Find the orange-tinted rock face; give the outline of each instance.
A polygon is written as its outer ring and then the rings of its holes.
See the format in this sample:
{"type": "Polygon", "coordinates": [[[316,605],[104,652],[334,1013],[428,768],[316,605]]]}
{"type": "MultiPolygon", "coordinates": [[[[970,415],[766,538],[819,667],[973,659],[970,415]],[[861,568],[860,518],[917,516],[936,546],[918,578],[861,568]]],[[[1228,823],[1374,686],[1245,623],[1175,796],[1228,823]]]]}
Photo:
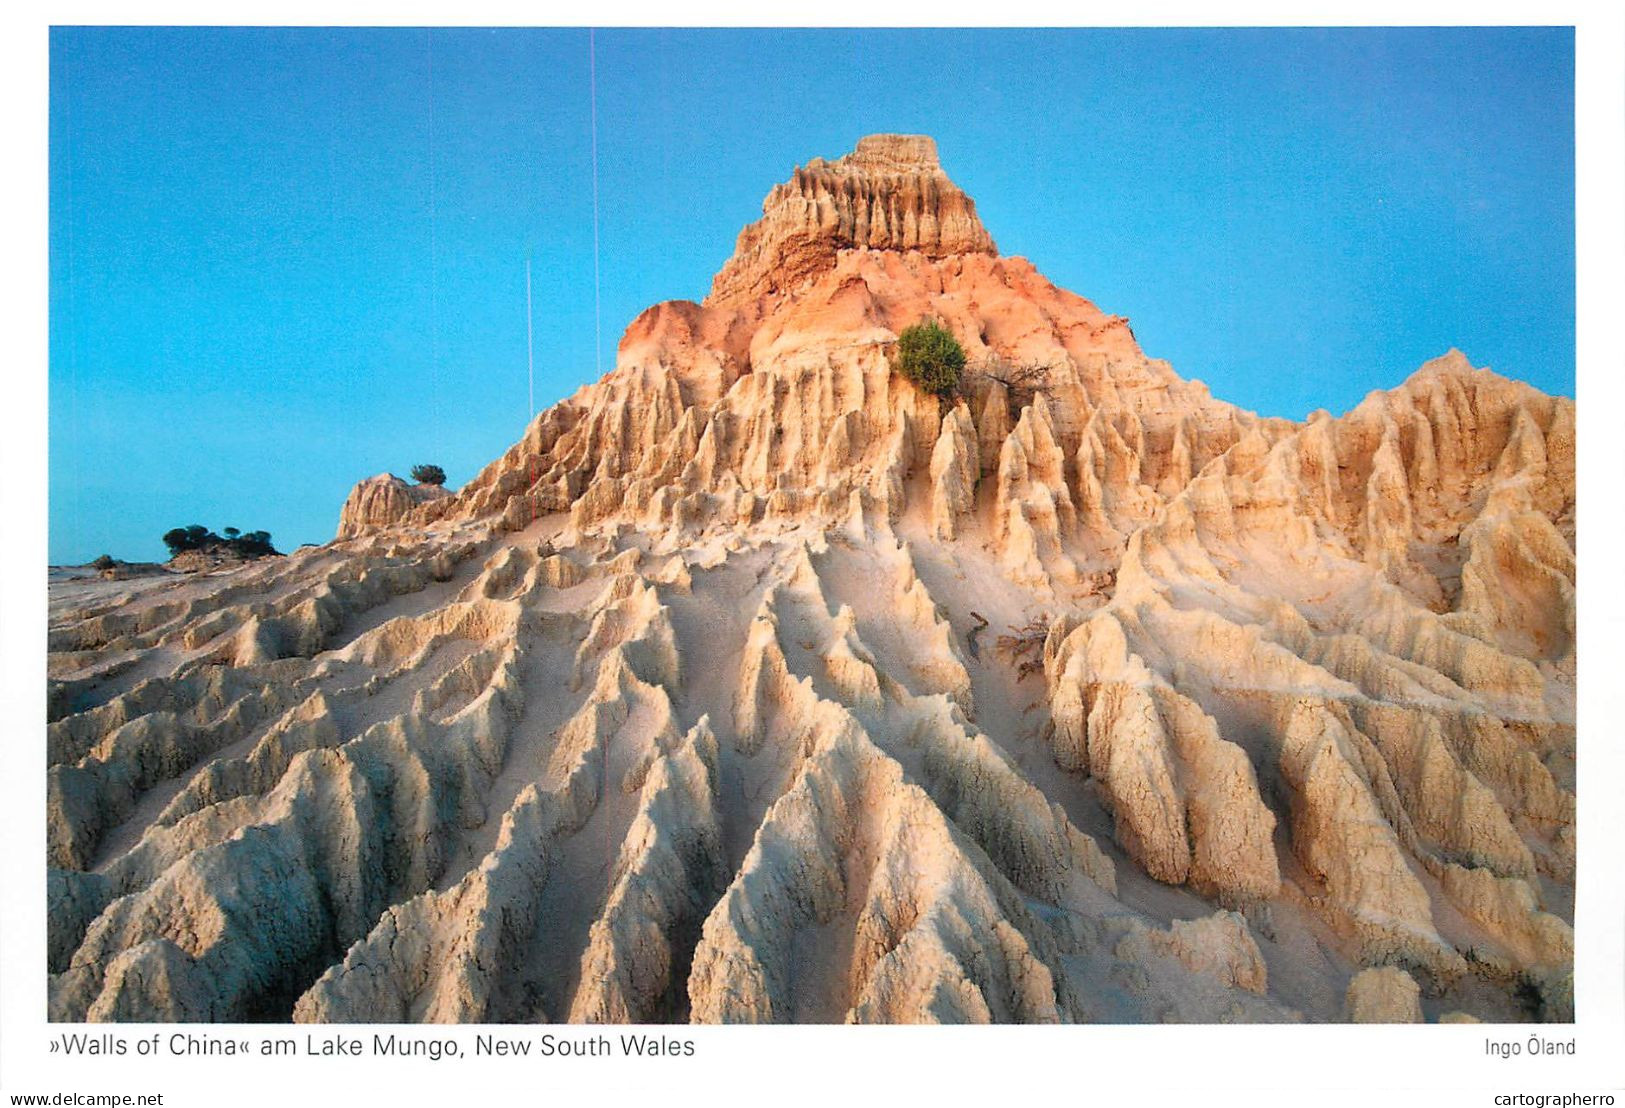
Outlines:
{"type": "Polygon", "coordinates": [[[708,302],[718,304],[746,302],[793,289],[800,281],[829,267],[838,251],[849,248],[914,251],[935,259],[973,253],[996,255],[993,240],[976,216],[974,202],[952,183],[940,167],[934,141],[925,136],[877,135],[861,139],[855,152],[829,163],[820,158],[795,171],[790,181],[775,187],[764,203],[764,218],[742,231],[733,257],[716,276],[708,302]]]}
{"type": "MultiPolygon", "coordinates": [[[[449,500],[412,513],[420,522],[500,516],[514,526],[568,507],[588,526],[605,512],[695,523],[784,508],[842,517],[853,492],[890,501],[887,514],[902,512],[907,489],[891,490],[886,471],[930,456],[942,413],[937,402],[891,374],[888,351],[900,331],[928,316],[944,321],[964,346],[971,364],[963,397],[983,474],[998,469],[1001,445],[1033,391],[1010,393],[999,380],[1014,366],[1041,367],[1050,431],[1070,464],[1080,449],[1108,486],[1086,508],[1104,551],[1120,551],[1127,529],[1250,426],[1276,427],[1219,401],[1141,353],[1126,321],[1049,282],[1026,259],[998,256],[969,199],[944,174],[928,137],[881,135],[863,139],[854,153],[831,162],[815,159],[769,193],[762,220],[746,229],[704,303],[668,300],[635,318],[621,340],[615,371],[538,418],[525,439],[449,500]]],[[[394,522],[398,496],[373,518],[394,522]]]]}

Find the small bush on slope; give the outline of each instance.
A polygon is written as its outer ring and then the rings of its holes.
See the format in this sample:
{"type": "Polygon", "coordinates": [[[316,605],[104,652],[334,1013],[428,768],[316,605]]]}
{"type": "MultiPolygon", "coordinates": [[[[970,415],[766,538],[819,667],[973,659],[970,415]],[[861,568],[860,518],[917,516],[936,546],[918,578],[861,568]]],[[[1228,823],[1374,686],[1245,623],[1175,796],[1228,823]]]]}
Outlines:
{"type": "Polygon", "coordinates": [[[967,360],[964,350],[948,329],[937,321],[929,319],[904,329],[899,336],[894,365],[900,373],[921,388],[940,397],[952,396],[956,391],[967,360]]]}

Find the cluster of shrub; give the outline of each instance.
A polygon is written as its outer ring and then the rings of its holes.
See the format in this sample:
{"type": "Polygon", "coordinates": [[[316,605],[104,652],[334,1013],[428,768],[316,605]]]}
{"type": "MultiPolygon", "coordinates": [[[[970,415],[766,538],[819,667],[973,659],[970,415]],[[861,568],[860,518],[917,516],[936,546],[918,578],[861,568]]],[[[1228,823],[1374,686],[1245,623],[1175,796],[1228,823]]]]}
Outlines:
{"type": "Polygon", "coordinates": [[[899,335],[892,362],[899,373],[925,391],[949,401],[975,393],[978,378],[1003,384],[1012,418],[1016,418],[1021,408],[1032,401],[1037,393],[1048,391],[1049,365],[1035,362],[1014,363],[992,354],[977,366],[967,367],[967,356],[962,346],[947,327],[937,320],[928,318],[903,330],[899,335]]]}
{"type": "Polygon", "coordinates": [[[223,534],[218,534],[201,525],[194,524],[186,527],[177,527],[165,533],[162,537],[172,556],[188,551],[199,550],[207,551],[220,550],[247,559],[280,554],[272,545],[270,532],[260,530],[244,533],[234,527],[226,527],[223,534]]]}
{"type": "MultiPolygon", "coordinates": [[[[161,537],[172,557],[188,551],[218,551],[231,554],[246,560],[267,556],[281,555],[272,544],[270,532],[262,530],[243,532],[234,527],[226,527],[220,535],[202,525],[194,524],[189,526],[172,528],[161,537]]],[[[411,472],[413,480],[423,484],[444,485],[447,476],[441,466],[430,464],[421,464],[413,467],[411,472]]],[[[104,554],[94,565],[97,569],[108,569],[119,563],[104,554]]]]}
{"type": "Polygon", "coordinates": [[[947,327],[932,318],[904,329],[898,336],[894,364],[899,372],[923,390],[945,398],[956,395],[967,360],[963,348],[947,327]]]}

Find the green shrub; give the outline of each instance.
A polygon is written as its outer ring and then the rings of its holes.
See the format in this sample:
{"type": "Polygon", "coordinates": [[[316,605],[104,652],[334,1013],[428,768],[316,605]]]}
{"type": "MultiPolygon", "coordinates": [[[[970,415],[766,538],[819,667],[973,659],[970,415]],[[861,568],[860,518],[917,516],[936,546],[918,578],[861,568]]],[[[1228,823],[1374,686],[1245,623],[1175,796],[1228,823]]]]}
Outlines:
{"type": "Polygon", "coordinates": [[[418,483],[439,486],[443,486],[446,481],[446,474],[440,466],[431,464],[420,464],[413,467],[411,471],[411,478],[418,483]]]}
{"type": "Polygon", "coordinates": [[[963,348],[947,328],[935,320],[927,319],[902,331],[898,338],[894,365],[900,373],[921,388],[942,397],[952,396],[956,391],[967,360],[963,348]]]}
{"type": "Polygon", "coordinates": [[[243,534],[235,528],[226,528],[226,538],[203,526],[194,524],[187,527],[177,527],[165,533],[162,538],[172,556],[191,550],[209,550],[223,548],[245,559],[281,554],[272,545],[270,533],[261,529],[243,534]]]}
{"type": "Polygon", "coordinates": [[[220,538],[201,525],[194,524],[186,527],[177,527],[165,533],[162,538],[172,556],[186,551],[202,548],[212,540],[218,542],[220,538]]]}

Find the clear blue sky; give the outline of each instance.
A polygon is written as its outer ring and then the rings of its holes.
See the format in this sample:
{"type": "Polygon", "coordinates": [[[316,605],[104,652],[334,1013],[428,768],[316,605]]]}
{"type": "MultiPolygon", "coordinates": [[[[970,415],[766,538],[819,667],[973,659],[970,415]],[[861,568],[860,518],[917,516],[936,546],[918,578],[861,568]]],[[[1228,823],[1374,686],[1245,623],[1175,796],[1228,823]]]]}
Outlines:
{"type": "MultiPolygon", "coordinates": [[[[866,132],[934,134],[947,171],[973,196],[1002,253],[1026,255],[1051,279],[1130,319],[1144,349],[1247,409],[1299,418],[1318,406],[1341,412],[1450,347],[1549,391],[1574,394],[1573,37],[1567,29],[846,31],[607,30],[596,33],[604,371],[625,325],[649,303],[701,296],[770,187],[812,156],[839,156],[866,132]]],[[[178,524],[270,530],[281,549],[331,538],[344,494],[358,478],[431,460],[458,486],[520,436],[526,420],[524,255],[533,250],[538,407],[595,378],[588,34],[585,30],[57,29],[51,38],[50,265],[50,559],[161,558],[160,534],[178,524]]]]}

